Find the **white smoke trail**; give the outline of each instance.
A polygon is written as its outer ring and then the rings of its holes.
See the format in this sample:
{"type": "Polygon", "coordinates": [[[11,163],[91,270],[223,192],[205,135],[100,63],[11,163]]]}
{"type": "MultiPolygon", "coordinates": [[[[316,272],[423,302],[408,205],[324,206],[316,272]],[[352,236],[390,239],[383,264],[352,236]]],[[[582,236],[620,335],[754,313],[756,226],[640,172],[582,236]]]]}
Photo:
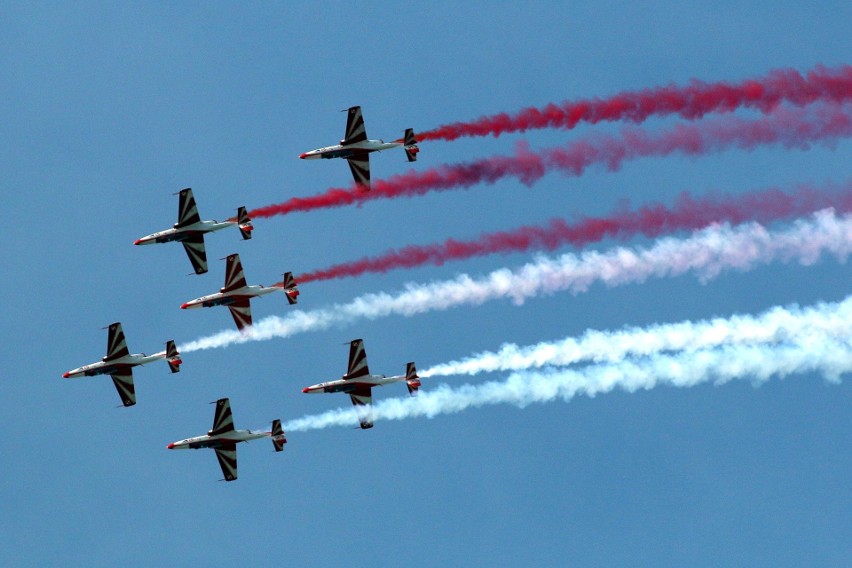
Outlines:
{"type": "MultiPolygon", "coordinates": [[[[771,345],[728,345],[713,349],[654,356],[610,364],[593,365],[580,369],[548,369],[536,372],[516,372],[503,382],[494,381],[451,387],[444,383],[433,390],[421,391],[418,397],[388,399],[373,405],[373,420],[397,420],[457,413],[470,408],[500,404],[509,404],[522,408],[533,403],[543,403],[560,399],[567,402],[581,393],[591,397],[619,388],[629,393],[662,385],[689,387],[708,382],[722,384],[735,379],[749,379],[757,385],[773,377],[783,378],[789,375],[810,372],[820,373],[830,382],[839,382],[842,374],[852,372],[852,337],[845,340],[807,336],[800,341],[771,345]]],[[[358,423],[351,406],[293,420],[284,425],[286,431],[302,431],[339,426],[353,426],[358,423]]]]}
{"type": "Polygon", "coordinates": [[[641,357],[668,351],[695,351],[736,344],[770,344],[788,341],[792,338],[815,337],[844,338],[852,337],[852,296],[839,303],[821,303],[811,307],[775,307],[758,316],[738,315],[726,318],[655,325],[643,328],[629,327],[615,331],[588,330],[579,337],[571,337],[555,342],[543,342],[536,345],[523,347],[510,343],[505,344],[496,352],[484,352],[460,360],[437,365],[418,373],[422,378],[446,375],[473,375],[484,372],[509,371],[592,362],[597,363],[615,363],[627,357],[641,357]]]}
{"type": "Polygon", "coordinates": [[[506,298],[519,305],[529,298],[561,291],[584,292],[596,281],[611,286],[642,282],[651,277],[677,276],[689,272],[694,272],[703,283],[727,269],[748,270],[755,266],[780,260],[808,265],[815,263],[823,253],[831,253],[842,263],[852,251],[852,215],[839,216],[828,208],[796,223],[784,230],[772,231],[754,222],[731,228],[728,224],[711,226],[683,239],[668,237],[659,239],[650,247],[619,247],[607,252],[587,252],[567,254],[554,258],[541,257],[517,270],[500,269],[478,279],[463,274],[449,281],[407,285],[404,291],[394,295],[382,292],[364,295],[346,304],[336,304],[324,309],[291,312],[288,316],[264,318],[244,334],[229,329],[179,346],[183,352],[222,347],[237,343],[287,337],[303,332],[320,330],[365,319],[371,320],[396,314],[407,316],[464,305],[478,305],[487,301],[506,298]]]}

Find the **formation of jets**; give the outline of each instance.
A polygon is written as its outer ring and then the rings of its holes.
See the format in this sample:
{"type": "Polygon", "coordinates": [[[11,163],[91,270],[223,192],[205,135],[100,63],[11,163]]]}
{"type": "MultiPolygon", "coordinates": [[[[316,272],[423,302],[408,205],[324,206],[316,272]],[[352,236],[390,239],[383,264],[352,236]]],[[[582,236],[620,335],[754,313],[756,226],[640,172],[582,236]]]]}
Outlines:
{"type": "Polygon", "coordinates": [[[404,138],[388,142],[381,140],[368,140],[360,106],[352,106],[347,111],[347,122],[344,137],[339,144],[320,148],[299,154],[301,159],[321,159],[342,158],[347,160],[355,183],[365,189],[370,189],[370,169],[369,154],[393,148],[402,147],[409,162],[415,162],[419,151],[412,127],[405,130],[404,138]]]}
{"type": "MultiPolygon", "coordinates": [[[[179,191],[178,220],[172,227],[137,239],[135,245],[174,242],[182,243],[195,273],[200,275],[208,272],[204,235],[234,226],[238,228],[244,241],[250,239],[254,228],[245,207],[238,207],[236,216],[223,221],[201,220],[191,187],[179,191]]],[[[166,360],[172,373],[179,372],[182,361],[174,341],[167,341],[165,350],[151,355],[129,353],[121,323],[116,322],[108,326],[107,353],[101,360],[64,373],[62,378],[88,377],[106,374],[110,375],[124,407],[137,404],[132,368],[159,360],[166,360]]],[[[348,393],[356,410],[361,429],[373,428],[371,412],[372,388],[405,381],[410,395],[416,395],[421,385],[414,362],[406,363],[406,374],[394,376],[370,374],[362,338],[351,341],[347,372],[339,379],[313,385],[303,389],[303,393],[348,393]]],[[[416,161],[419,150],[413,129],[407,128],[403,138],[389,142],[368,139],[360,106],[348,108],[345,136],[338,145],[321,148],[300,154],[301,159],[342,158],[348,161],[356,185],[366,190],[370,188],[370,153],[402,147],[409,162],[416,161]]],[[[234,428],[229,398],[217,399],[213,427],[205,435],[188,438],[168,444],[167,449],[191,449],[210,448],[214,450],[225,481],[237,480],[237,443],[269,437],[276,452],[282,451],[287,441],[279,419],[274,420],[270,431],[238,430],[234,428]]],[[[182,309],[219,306],[227,306],[238,329],[245,333],[252,324],[250,299],[281,290],[291,305],[296,304],[299,294],[292,272],[285,273],[283,281],[269,286],[247,285],[239,255],[235,253],[226,257],[225,282],[219,292],[194,299],[180,305],[182,309]]]]}

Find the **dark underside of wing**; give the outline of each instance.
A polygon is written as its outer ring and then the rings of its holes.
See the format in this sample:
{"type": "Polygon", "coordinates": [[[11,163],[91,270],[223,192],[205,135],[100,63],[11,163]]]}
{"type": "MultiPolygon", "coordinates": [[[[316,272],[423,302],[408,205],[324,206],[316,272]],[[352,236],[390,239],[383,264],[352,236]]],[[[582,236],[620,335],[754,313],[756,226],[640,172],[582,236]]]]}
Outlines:
{"type": "Polygon", "coordinates": [[[216,456],[223,474],[225,481],[231,481],[236,480],[238,476],[237,459],[237,452],[235,444],[228,444],[215,449],[216,456]]]}
{"type": "Polygon", "coordinates": [[[196,274],[201,274],[206,273],[208,269],[205,246],[203,234],[190,236],[190,237],[182,241],[183,246],[196,274]]]}
{"type": "Polygon", "coordinates": [[[250,305],[250,301],[246,299],[234,303],[228,306],[233,319],[239,330],[241,330],[252,325],[252,319],[250,305]]]}

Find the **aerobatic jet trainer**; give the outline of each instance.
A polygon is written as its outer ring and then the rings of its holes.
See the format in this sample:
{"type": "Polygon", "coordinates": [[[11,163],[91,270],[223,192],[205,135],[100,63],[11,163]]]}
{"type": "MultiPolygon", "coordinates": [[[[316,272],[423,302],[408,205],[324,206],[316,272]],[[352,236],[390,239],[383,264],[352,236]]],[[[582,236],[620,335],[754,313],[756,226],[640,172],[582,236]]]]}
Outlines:
{"type": "Polygon", "coordinates": [[[362,339],[355,339],[350,342],[350,349],[347,373],[337,380],[321,383],[304,388],[302,393],[328,393],[341,392],[348,393],[359,417],[361,429],[367,429],[373,426],[369,408],[372,402],[371,388],[375,386],[380,386],[405,381],[410,395],[415,395],[421,385],[414,362],[407,363],[405,375],[387,377],[383,375],[372,375],[369,371],[366,354],[362,339]]]}
{"type": "Polygon", "coordinates": [[[227,256],[225,280],[225,284],[218,293],[203,296],[180,305],[182,309],[189,309],[202,307],[227,306],[239,330],[252,325],[250,299],[277,291],[282,290],[286,295],[288,302],[292,305],[296,303],[299,293],[291,272],[285,273],[283,282],[267,287],[260,285],[247,285],[238,253],[227,256]]]}
{"type": "Polygon", "coordinates": [[[406,129],[403,138],[388,142],[367,139],[364,121],[362,115],[360,106],[354,106],[348,109],[347,123],[344,137],[338,145],[320,148],[300,154],[300,159],[320,159],[343,158],[348,161],[355,183],[366,189],[370,189],[370,171],[369,154],[375,152],[403,146],[409,162],[416,161],[419,148],[412,128],[406,129]]]}
{"type": "Polygon", "coordinates": [[[130,354],[127,346],[121,323],[117,322],[109,325],[107,353],[100,362],[96,362],[64,373],[62,378],[73,378],[110,374],[124,407],[133,406],[136,402],[132,371],[133,367],[163,359],[167,361],[172,373],[178,373],[182,362],[173,340],[166,341],[166,350],[152,355],[147,355],[143,353],[135,354],[130,354]]]}
{"type": "Polygon", "coordinates": [[[233,481],[238,477],[236,444],[270,436],[276,452],[282,452],[287,441],[279,419],[272,421],[272,431],[235,430],[230,405],[228,398],[222,398],[215,402],[216,407],[212,429],[205,435],[181,440],[167,445],[167,449],[189,449],[212,448],[215,452],[224,476],[224,481],[233,481]]]}
{"type": "Polygon", "coordinates": [[[253,226],[249,218],[245,207],[239,207],[237,217],[222,221],[202,221],[198,212],[191,188],[185,188],[179,192],[179,201],[178,222],[174,224],[172,228],[151,234],[136,240],[134,245],[142,245],[177,241],[182,243],[196,274],[202,274],[208,271],[204,238],[204,234],[217,231],[229,227],[237,225],[244,240],[251,239],[253,226]]]}

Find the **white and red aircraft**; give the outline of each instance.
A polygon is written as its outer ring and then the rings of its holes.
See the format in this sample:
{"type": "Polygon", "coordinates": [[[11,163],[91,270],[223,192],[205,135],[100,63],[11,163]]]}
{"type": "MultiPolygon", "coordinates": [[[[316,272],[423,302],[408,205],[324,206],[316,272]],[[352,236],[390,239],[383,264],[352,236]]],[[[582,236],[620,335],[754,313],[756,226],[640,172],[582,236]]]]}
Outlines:
{"type": "Polygon", "coordinates": [[[388,142],[367,139],[364,121],[362,115],[360,106],[349,107],[345,135],[338,145],[320,148],[300,154],[300,159],[320,159],[343,158],[348,161],[355,183],[368,190],[370,186],[370,173],[369,154],[375,152],[403,146],[409,162],[416,161],[419,148],[411,128],[405,130],[404,138],[388,142]]]}
{"type": "Polygon", "coordinates": [[[240,259],[239,254],[232,254],[227,257],[225,283],[218,293],[208,295],[197,298],[181,305],[182,310],[202,307],[227,306],[237,326],[241,330],[252,325],[250,299],[280,290],[285,292],[288,302],[292,305],[296,303],[299,293],[291,272],[285,273],[283,281],[268,287],[260,285],[247,285],[240,259]]]}
{"type": "Polygon", "coordinates": [[[279,419],[272,421],[272,431],[235,430],[230,405],[228,398],[222,398],[215,402],[216,406],[213,427],[206,435],[189,438],[168,444],[166,449],[189,449],[210,448],[214,449],[226,482],[233,481],[238,477],[236,444],[270,436],[276,452],[282,451],[287,441],[279,419]]]}
{"type": "Polygon", "coordinates": [[[337,380],[321,383],[303,388],[302,393],[325,393],[344,392],[349,394],[358,414],[361,428],[366,429],[373,427],[369,409],[372,401],[371,389],[375,386],[380,386],[405,381],[410,395],[415,395],[421,385],[414,362],[407,363],[405,375],[387,377],[383,375],[373,375],[369,372],[366,355],[362,339],[355,339],[350,342],[350,353],[347,373],[337,380]]]}
{"type": "Polygon", "coordinates": [[[63,378],[73,378],[110,374],[124,407],[135,405],[136,402],[132,371],[133,367],[146,364],[150,362],[165,359],[168,363],[172,373],[178,373],[182,362],[173,340],[166,341],[166,350],[152,355],[147,355],[143,353],[135,354],[130,354],[126,344],[124,333],[120,321],[109,325],[107,355],[100,361],[74,369],[63,374],[63,378]]]}
{"type": "Polygon", "coordinates": [[[172,228],[151,234],[136,240],[134,245],[142,245],[177,241],[182,243],[196,274],[202,274],[208,271],[204,239],[204,234],[217,231],[237,224],[244,240],[250,239],[253,226],[244,207],[239,207],[237,217],[220,222],[215,220],[207,221],[202,221],[198,212],[191,188],[185,188],[179,192],[179,207],[178,222],[174,224],[172,228]]]}

